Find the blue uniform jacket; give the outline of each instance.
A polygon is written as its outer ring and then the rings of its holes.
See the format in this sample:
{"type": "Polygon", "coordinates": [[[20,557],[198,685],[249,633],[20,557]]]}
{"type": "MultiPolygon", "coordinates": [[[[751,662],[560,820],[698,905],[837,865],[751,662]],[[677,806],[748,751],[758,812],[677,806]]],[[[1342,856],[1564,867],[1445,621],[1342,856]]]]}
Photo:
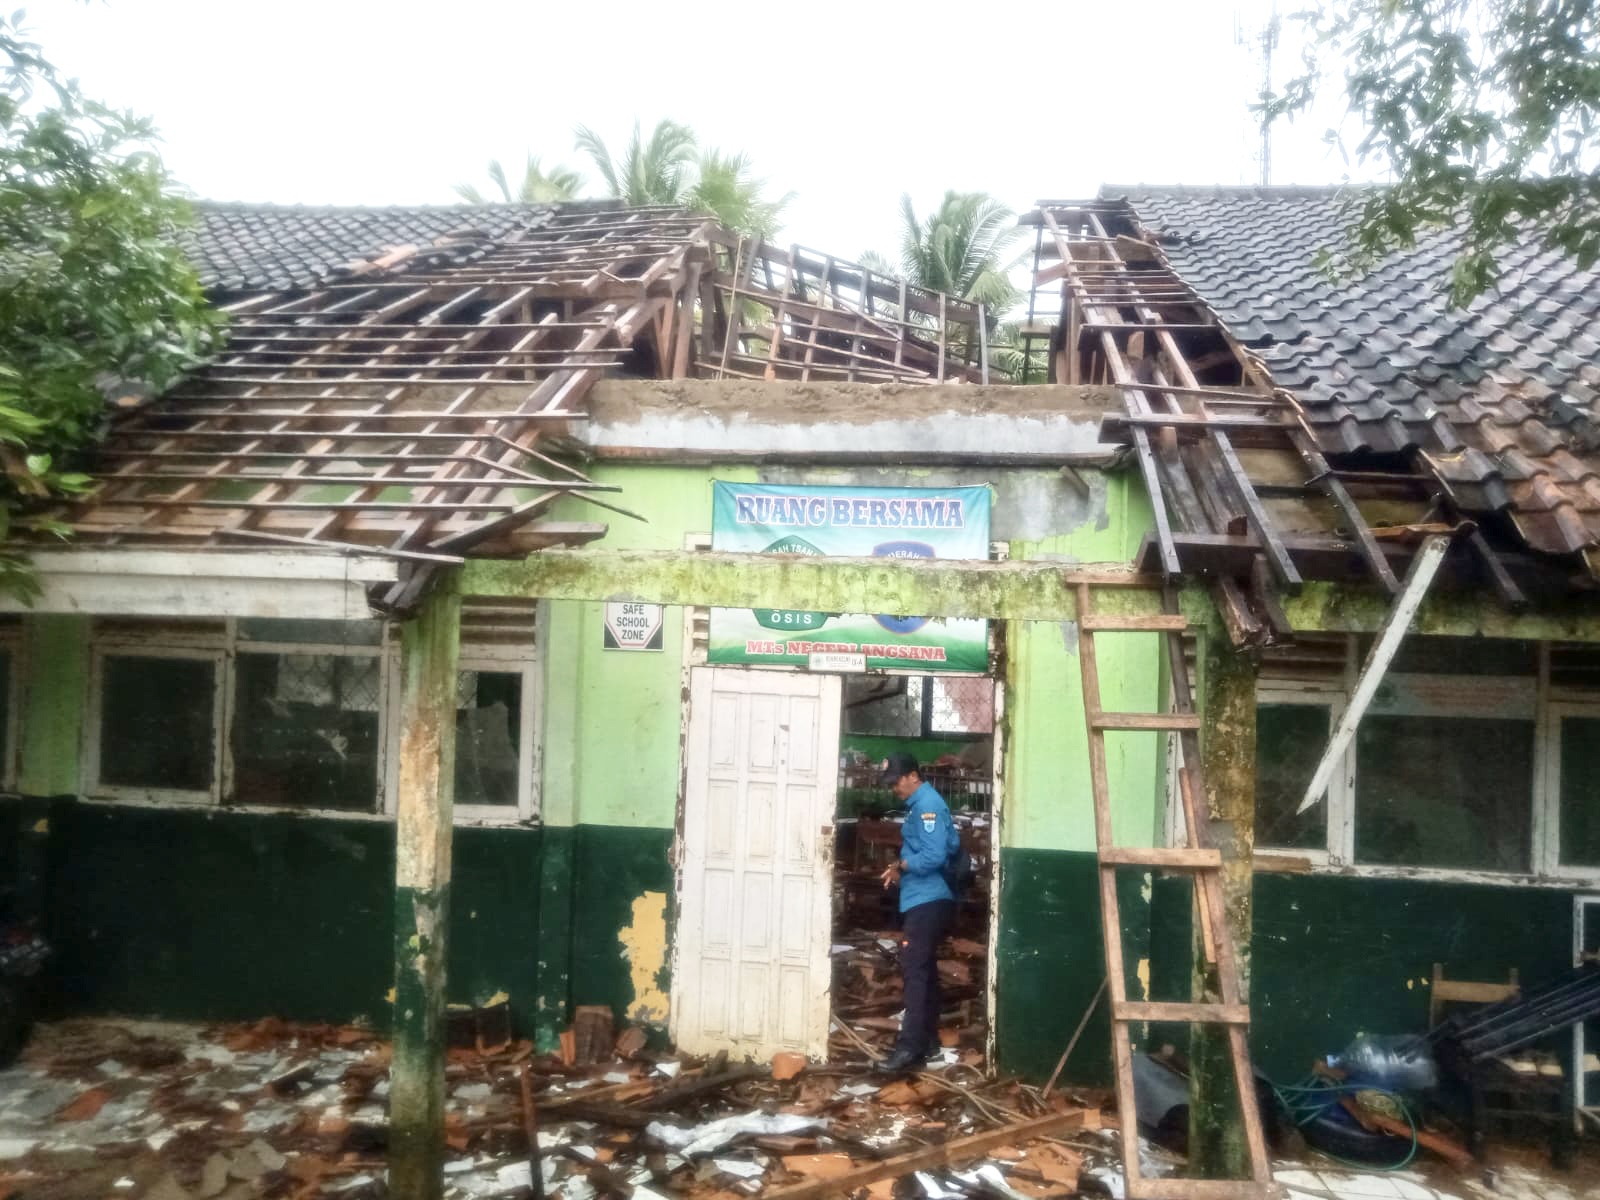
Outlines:
{"type": "Polygon", "coordinates": [[[899,911],[904,912],[918,905],[939,900],[953,900],[954,896],[943,875],[943,869],[959,849],[960,839],[946,802],[932,786],[924,780],[908,799],[902,837],[901,857],[905,864],[900,883],[899,911]]]}

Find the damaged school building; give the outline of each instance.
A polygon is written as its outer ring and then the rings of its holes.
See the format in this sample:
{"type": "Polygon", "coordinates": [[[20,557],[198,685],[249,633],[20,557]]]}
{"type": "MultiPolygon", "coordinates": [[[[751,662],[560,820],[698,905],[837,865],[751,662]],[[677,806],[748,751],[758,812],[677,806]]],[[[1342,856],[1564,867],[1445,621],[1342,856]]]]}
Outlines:
{"type": "MultiPolygon", "coordinates": [[[[61,513],[72,540],[33,549],[42,594],[5,618],[1,875],[41,916],[53,947],[52,1013],[390,1022],[443,987],[453,1004],[506,1005],[517,1030],[548,1050],[588,1005],[695,1052],[828,1054],[836,1009],[889,1015],[850,982],[851,947],[894,927],[876,876],[899,842],[878,762],[906,749],[949,800],[980,869],[958,933],[981,949],[945,980],[968,1045],[998,1070],[1044,1078],[1091,1007],[1065,1077],[1103,1083],[1119,1051],[1180,1040],[1193,1016],[1191,945],[1221,961],[1215,1010],[1270,1077],[1294,1079],[1359,1033],[1425,1029],[1435,977],[1541,987],[1600,947],[1600,432],[1600,288],[1594,275],[1530,244],[1510,255],[1502,288],[1457,312],[1441,297],[1453,240],[1441,233],[1361,279],[1329,281],[1310,262],[1341,230],[1333,190],[1108,188],[1095,201],[1044,204],[1022,218],[1037,246],[1021,370],[1003,378],[991,355],[992,313],[814,251],[749,241],[698,215],[604,204],[356,209],[200,205],[186,247],[231,324],[226,350],[166,396],[122,398],[94,461],[99,490],[61,513]],[[1371,652],[1400,604],[1415,615],[1398,647],[1371,652]]],[[[1600,1078],[1579,1026],[1565,1062],[1579,1105],[1600,1108],[1600,1078]]]]}

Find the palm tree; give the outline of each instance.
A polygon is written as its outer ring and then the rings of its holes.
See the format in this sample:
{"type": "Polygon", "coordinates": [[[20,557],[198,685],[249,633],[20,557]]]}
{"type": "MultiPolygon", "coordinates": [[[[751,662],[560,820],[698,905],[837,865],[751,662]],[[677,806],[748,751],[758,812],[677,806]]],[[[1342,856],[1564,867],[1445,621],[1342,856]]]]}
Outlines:
{"type": "Polygon", "coordinates": [[[764,197],[765,180],[753,177],[751,161],[744,153],[726,154],[711,148],[698,159],[698,176],[681,201],[686,207],[713,214],[729,229],[763,239],[771,238],[781,228],[781,211],[793,200],[795,193],[791,191],[776,199],[764,197]]]}
{"type": "Polygon", "coordinates": [[[669,120],[658,121],[647,139],[636,121],[629,143],[620,160],[614,157],[603,139],[588,127],[580,126],[576,132],[577,147],[589,156],[611,195],[630,207],[653,205],[683,207],[712,214],[731,230],[763,238],[772,236],[779,229],[781,212],[794,196],[792,192],[774,200],[765,197],[765,181],[754,176],[750,158],[742,153],[726,154],[713,148],[699,153],[696,135],[688,127],[669,120]]]}
{"type": "Polygon", "coordinates": [[[947,191],[940,206],[924,220],[918,219],[909,194],[901,197],[901,267],[908,281],[984,305],[993,325],[1017,302],[1021,292],[1006,275],[1011,265],[1001,260],[1020,232],[1014,223],[1014,212],[985,193],[947,191]]]}
{"type": "MultiPolygon", "coordinates": [[[[490,159],[487,173],[498,189],[504,202],[539,203],[554,203],[578,198],[584,184],[583,178],[571,168],[558,164],[547,172],[543,169],[539,158],[530,154],[527,158],[522,179],[514,194],[500,161],[490,159]]],[[[490,202],[478,188],[471,184],[456,184],[453,189],[466,203],[479,204],[490,202]]]]}
{"type": "Polygon", "coordinates": [[[604,141],[590,128],[580,125],[576,131],[576,146],[590,157],[611,195],[630,207],[661,205],[674,206],[681,203],[690,183],[689,172],[695,157],[696,137],[688,127],[669,120],[660,120],[646,142],[636,120],[628,147],[620,161],[614,159],[604,141]]]}
{"type": "MultiPolygon", "coordinates": [[[[915,285],[984,305],[991,366],[999,373],[1020,379],[1026,364],[1016,325],[1002,320],[1021,298],[1021,292],[1007,274],[1017,263],[1004,261],[1006,253],[1020,233],[1011,210],[986,193],[947,191],[939,206],[924,219],[919,219],[909,195],[901,196],[901,253],[898,273],[915,285]]],[[[868,251],[861,260],[873,270],[896,273],[885,256],[868,251]]],[[[1029,376],[1039,369],[1036,363],[1028,371],[1029,376]]]]}

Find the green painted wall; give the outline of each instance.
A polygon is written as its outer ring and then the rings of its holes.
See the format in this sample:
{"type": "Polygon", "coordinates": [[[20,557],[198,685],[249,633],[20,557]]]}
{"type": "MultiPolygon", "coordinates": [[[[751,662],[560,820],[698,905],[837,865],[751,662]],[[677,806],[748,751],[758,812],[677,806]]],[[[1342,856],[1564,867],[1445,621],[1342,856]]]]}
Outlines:
{"type": "MultiPolygon", "coordinates": [[[[246,1019],[272,1014],[291,1019],[387,1022],[392,963],[393,826],[386,822],[103,806],[64,800],[51,805],[49,934],[58,951],[53,973],[63,1010],[200,1019],[246,1019]]],[[[507,992],[520,1031],[554,1033],[569,1021],[571,1003],[611,1004],[620,1018],[635,1007],[629,952],[618,932],[630,924],[632,904],[644,893],[670,893],[669,832],[610,827],[576,829],[458,829],[455,834],[449,984],[451,1002],[481,1002],[507,992]],[[570,870],[561,887],[574,901],[551,923],[543,909],[547,840],[563,845],[570,870]],[[544,979],[546,948],[572,961],[544,979]]],[[[22,806],[11,800],[0,805],[0,830],[12,827],[22,806]]]]}
{"type": "MultiPolygon", "coordinates": [[[[1516,967],[1525,986],[1536,987],[1570,969],[1573,895],[1571,890],[1329,875],[1287,875],[1261,872],[1255,875],[1251,1043],[1257,1067],[1279,1082],[1298,1082],[1316,1058],[1342,1050],[1357,1033],[1408,1034],[1425,1029],[1433,963],[1443,963],[1446,977],[1488,981],[1503,980],[1516,967]]],[[[1174,960],[1190,943],[1191,888],[1181,879],[1158,880],[1154,895],[1153,939],[1155,961],[1174,960]]]]}

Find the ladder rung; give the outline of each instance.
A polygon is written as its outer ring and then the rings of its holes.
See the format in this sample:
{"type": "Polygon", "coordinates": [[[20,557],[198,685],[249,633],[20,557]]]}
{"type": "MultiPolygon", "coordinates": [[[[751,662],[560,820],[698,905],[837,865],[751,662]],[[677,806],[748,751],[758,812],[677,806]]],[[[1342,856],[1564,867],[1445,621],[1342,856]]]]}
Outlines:
{"type": "Polygon", "coordinates": [[[1113,1003],[1113,1020],[1126,1022],[1145,1021],[1237,1025],[1250,1024],[1249,1006],[1245,1004],[1158,1002],[1121,1001],[1113,1003]]]}
{"type": "Polygon", "coordinates": [[[1192,713],[1146,713],[1124,712],[1099,712],[1088,714],[1087,718],[1090,728],[1097,731],[1110,730],[1139,730],[1172,731],[1196,730],[1200,729],[1200,716],[1192,713]]]}
{"type": "Polygon", "coordinates": [[[1220,869],[1222,864],[1220,851],[1214,848],[1174,848],[1108,847],[1100,850],[1099,859],[1102,865],[1129,865],[1181,870],[1220,869]]]}
{"type": "Polygon", "coordinates": [[[1258,1183],[1250,1180],[1201,1180],[1197,1179],[1140,1177],[1136,1182],[1131,1182],[1127,1193],[1132,1200],[1257,1200],[1274,1194],[1275,1185],[1258,1183]]]}
{"type": "Polygon", "coordinates": [[[1186,631],[1189,627],[1188,619],[1180,614],[1165,614],[1138,616],[1122,616],[1094,614],[1086,614],[1079,617],[1080,630],[1087,632],[1115,632],[1186,631]]]}

